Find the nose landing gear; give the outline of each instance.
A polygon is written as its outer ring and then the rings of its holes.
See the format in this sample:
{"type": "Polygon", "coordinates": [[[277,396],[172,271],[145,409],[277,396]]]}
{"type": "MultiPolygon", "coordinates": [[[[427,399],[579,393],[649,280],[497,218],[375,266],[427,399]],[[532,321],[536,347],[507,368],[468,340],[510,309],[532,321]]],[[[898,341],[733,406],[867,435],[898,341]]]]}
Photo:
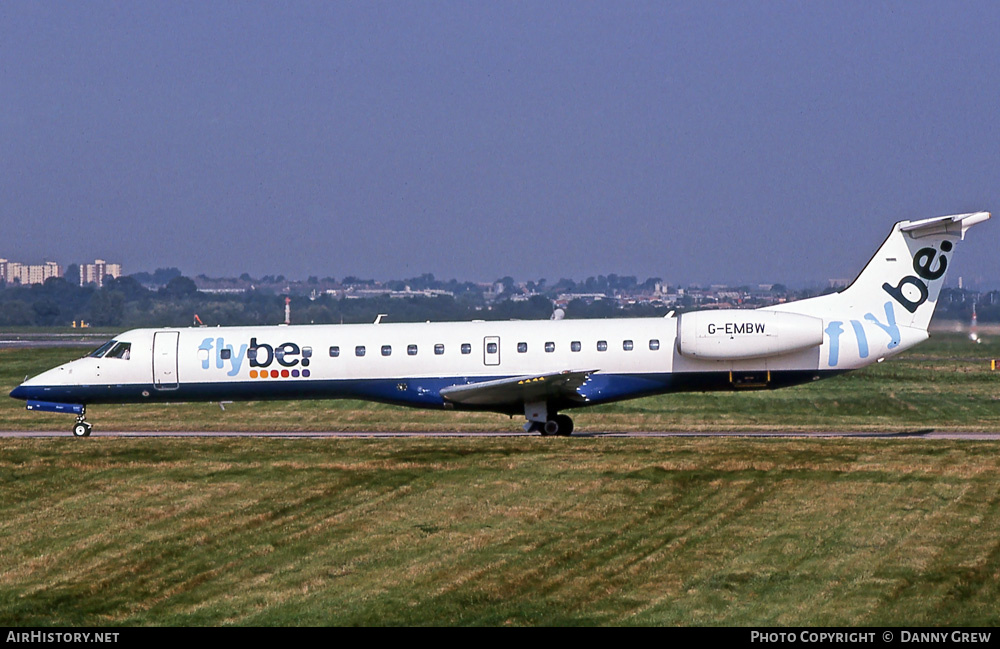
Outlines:
{"type": "Polygon", "coordinates": [[[89,437],[92,430],[92,425],[85,421],[85,407],[77,417],[77,420],[73,427],[72,432],[75,437],[89,437]]]}

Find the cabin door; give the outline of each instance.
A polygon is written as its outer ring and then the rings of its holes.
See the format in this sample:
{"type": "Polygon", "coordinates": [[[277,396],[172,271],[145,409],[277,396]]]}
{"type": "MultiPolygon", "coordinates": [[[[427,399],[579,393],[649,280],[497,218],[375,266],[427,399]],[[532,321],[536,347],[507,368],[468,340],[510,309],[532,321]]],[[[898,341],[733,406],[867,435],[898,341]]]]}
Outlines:
{"type": "Polygon", "coordinates": [[[500,366],[500,338],[497,336],[488,336],[484,338],[484,364],[487,366],[500,366]]]}
{"type": "Polygon", "coordinates": [[[179,332],[155,332],[153,342],[153,378],[154,388],[164,390],[177,389],[179,385],[178,376],[178,346],[179,332]]]}

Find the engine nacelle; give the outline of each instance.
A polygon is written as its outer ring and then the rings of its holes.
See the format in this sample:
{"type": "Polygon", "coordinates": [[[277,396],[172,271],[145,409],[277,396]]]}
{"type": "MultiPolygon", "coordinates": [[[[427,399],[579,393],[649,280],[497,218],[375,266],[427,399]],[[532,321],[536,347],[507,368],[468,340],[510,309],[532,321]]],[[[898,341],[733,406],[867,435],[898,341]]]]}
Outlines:
{"type": "Polygon", "coordinates": [[[800,314],[762,310],[716,310],[691,312],[679,316],[678,331],[678,351],[682,356],[710,360],[730,360],[749,359],[780,355],[803,350],[823,343],[823,321],[818,318],[800,314]]]}

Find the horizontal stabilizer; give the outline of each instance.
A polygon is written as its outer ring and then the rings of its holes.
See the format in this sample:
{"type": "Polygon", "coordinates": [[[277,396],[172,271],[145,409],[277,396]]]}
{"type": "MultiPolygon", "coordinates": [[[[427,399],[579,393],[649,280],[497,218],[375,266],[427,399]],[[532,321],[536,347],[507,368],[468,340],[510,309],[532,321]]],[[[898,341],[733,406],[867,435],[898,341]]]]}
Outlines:
{"type": "Polygon", "coordinates": [[[586,398],[579,393],[578,389],[585,384],[596,370],[571,371],[507,378],[468,384],[454,385],[441,389],[440,393],[447,401],[468,406],[502,406],[517,405],[529,402],[549,401],[559,398],[585,402],[586,398]]]}
{"type": "Polygon", "coordinates": [[[900,230],[913,238],[950,235],[959,237],[964,240],[965,233],[969,228],[990,218],[990,212],[971,213],[939,217],[908,222],[900,226],[900,230]]]}

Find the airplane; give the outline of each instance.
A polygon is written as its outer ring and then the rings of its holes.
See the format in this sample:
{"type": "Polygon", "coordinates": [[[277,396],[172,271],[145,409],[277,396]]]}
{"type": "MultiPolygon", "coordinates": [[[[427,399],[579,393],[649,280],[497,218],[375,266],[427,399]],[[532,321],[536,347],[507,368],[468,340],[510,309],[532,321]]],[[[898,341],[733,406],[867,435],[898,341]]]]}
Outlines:
{"type": "Polygon", "coordinates": [[[988,211],[898,222],[868,264],[849,286],[838,292],[752,310],[727,309],[695,311],[652,318],[416,323],[320,325],[135,329],[121,334],[85,357],[48,370],[16,387],[9,396],[26,401],[27,410],[77,414],[72,433],[79,437],[89,436],[93,427],[86,419],[86,407],[93,404],[297,399],[353,398],[422,408],[490,411],[526,417],[525,430],[546,435],[570,435],[574,422],[563,410],[671,392],[772,389],[812,382],[882,361],[928,339],[928,327],[956,244],[972,226],[990,219],[988,211]]]}
{"type": "Polygon", "coordinates": [[[971,341],[977,344],[981,344],[982,340],[978,333],[978,329],[976,307],[976,303],[973,301],[969,337],[971,341]]]}

